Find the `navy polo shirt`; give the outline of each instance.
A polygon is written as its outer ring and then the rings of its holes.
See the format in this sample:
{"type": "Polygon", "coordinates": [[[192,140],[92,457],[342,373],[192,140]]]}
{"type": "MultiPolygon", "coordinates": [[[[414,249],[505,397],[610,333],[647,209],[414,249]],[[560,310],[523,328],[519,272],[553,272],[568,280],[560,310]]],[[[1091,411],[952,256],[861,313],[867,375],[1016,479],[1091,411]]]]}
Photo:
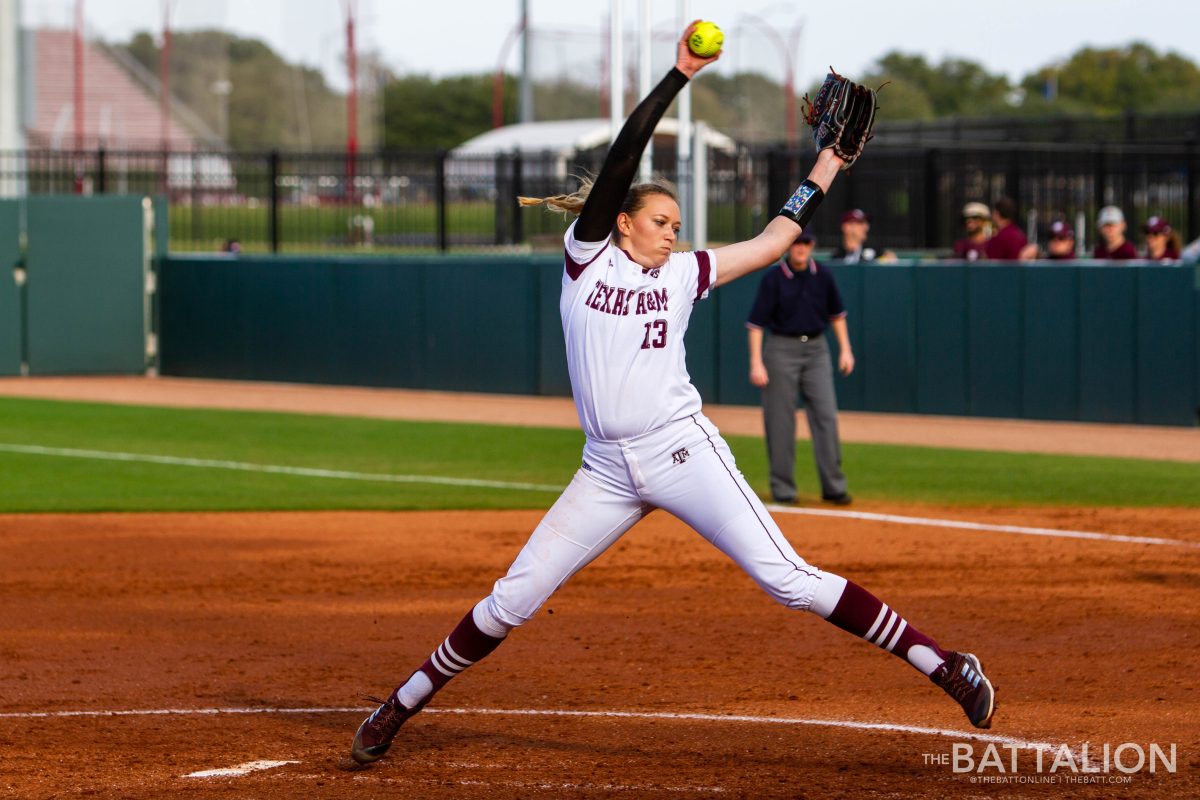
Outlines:
{"type": "Polygon", "coordinates": [[[807,269],[797,272],[792,271],[786,260],[767,270],[763,276],[747,322],[748,327],[767,330],[774,334],[788,336],[813,335],[823,332],[831,320],[845,316],[846,312],[837,286],[830,271],[821,267],[810,257],[807,269]]]}

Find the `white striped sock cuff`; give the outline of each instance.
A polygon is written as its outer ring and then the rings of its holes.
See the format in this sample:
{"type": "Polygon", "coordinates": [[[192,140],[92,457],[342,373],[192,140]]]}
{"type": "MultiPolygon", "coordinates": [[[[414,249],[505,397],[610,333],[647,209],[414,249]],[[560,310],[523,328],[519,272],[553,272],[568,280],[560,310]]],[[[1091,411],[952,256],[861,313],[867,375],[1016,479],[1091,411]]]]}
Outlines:
{"type": "Polygon", "coordinates": [[[447,639],[435,650],[430,659],[434,666],[444,675],[452,678],[474,663],[459,656],[453,649],[447,639]]]}
{"type": "Polygon", "coordinates": [[[870,642],[890,609],[886,604],[882,604],[879,613],[869,631],[862,637],[870,642]]]}

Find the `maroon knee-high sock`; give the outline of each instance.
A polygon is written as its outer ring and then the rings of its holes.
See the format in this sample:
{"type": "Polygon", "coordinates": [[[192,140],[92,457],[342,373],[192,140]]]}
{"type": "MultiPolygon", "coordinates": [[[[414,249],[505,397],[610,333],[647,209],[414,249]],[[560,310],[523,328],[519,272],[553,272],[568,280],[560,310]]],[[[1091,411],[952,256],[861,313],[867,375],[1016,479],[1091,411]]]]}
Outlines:
{"type": "Polygon", "coordinates": [[[467,613],[450,634],[418,669],[428,677],[433,686],[430,697],[438,691],[452,678],[473,664],[490,654],[503,640],[483,633],[474,622],[473,611],[467,613]]]}
{"type": "Polygon", "coordinates": [[[938,662],[948,660],[948,654],[932,639],[915,628],[903,617],[861,586],[847,580],[844,590],[828,620],[844,630],[904,659],[927,675],[938,667],[938,662]],[[916,646],[923,646],[932,651],[932,655],[912,650],[916,646]]]}

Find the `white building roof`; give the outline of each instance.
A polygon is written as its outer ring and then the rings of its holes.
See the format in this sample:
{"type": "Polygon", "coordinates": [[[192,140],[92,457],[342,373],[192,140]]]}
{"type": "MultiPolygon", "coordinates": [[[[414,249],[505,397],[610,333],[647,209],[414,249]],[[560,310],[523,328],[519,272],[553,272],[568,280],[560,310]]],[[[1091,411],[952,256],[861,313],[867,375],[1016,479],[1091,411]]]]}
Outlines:
{"type": "MultiPolygon", "coordinates": [[[[607,118],[584,119],[519,123],[494,129],[468,140],[453,150],[451,154],[460,156],[505,153],[518,150],[523,154],[550,152],[560,155],[568,155],[576,151],[593,149],[608,144],[610,140],[610,123],[607,118]]],[[[733,153],[736,149],[735,142],[729,137],[709,127],[705,142],[712,148],[733,153]]],[[[678,135],[678,121],[674,118],[663,118],[656,127],[655,134],[674,137],[678,135]]]]}

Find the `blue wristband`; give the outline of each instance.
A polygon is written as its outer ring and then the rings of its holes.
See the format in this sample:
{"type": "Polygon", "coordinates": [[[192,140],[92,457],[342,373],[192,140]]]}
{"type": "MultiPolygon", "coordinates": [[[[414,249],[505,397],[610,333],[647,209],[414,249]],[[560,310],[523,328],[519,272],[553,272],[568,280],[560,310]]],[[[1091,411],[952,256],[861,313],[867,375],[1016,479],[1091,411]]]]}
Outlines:
{"type": "Polygon", "coordinates": [[[803,228],[807,227],[809,221],[824,198],[824,191],[813,181],[807,179],[800,184],[795,192],[779,211],[777,216],[783,216],[793,220],[803,228]]]}

